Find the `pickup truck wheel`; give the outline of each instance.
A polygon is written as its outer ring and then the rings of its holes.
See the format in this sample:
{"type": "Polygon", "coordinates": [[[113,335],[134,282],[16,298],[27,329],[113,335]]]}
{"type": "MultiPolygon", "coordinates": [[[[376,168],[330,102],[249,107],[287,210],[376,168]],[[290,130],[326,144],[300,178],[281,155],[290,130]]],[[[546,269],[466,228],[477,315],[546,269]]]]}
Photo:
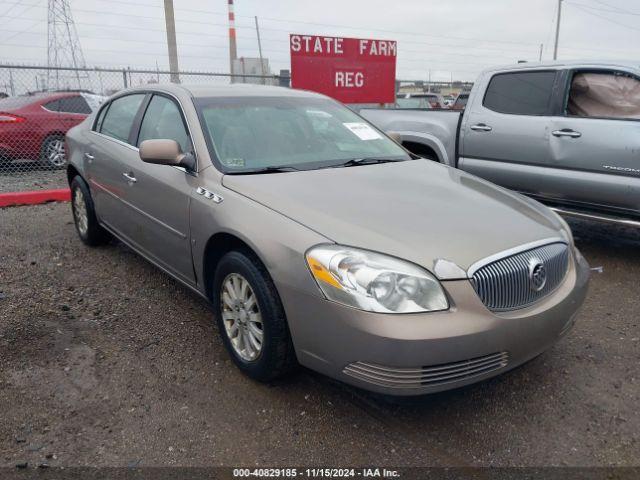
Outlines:
{"type": "Polygon", "coordinates": [[[238,368],[253,379],[264,382],[268,382],[289,373],[297,364],[284,311],[277,291],[266,269],[254,254],[243,251],[231,251],[222,257],[217,266],[214,278],[212,296],[218,328],[224,344],[238,368]]]}
{"type": "Polygon", "coordinates": [[[75,176],[70,184],[71,192],[71,205],[75,226],[79,236],[83,243],[90,246],[97,246],[108,242],[112,236],[102,227],[98,223],[91,195],[88,187],[85,181],[79,176],[75,176]]]}

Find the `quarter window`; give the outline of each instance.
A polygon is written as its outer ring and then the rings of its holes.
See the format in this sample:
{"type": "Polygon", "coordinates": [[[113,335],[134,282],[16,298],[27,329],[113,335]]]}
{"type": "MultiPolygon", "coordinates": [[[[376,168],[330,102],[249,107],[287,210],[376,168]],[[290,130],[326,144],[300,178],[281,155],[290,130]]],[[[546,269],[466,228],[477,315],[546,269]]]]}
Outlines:
{"type": "Polygon", "coordinates": [[[104,117],[100,126],[100,133],[124,142],[128,142],[130,131],[139,108],[146,94],[133,94],[118,98],[112,101],[104,117]]]}
{"type": "Polygon", "coordinates": [[[85,99],[81,96],[74,96],[72,97],[66,97],[59,99],[58,111],[62,113],[69,113],[82,114],[89,115],[92,111],[85,99]]]}
{"type": "Polygon", "coordinates": [[[192,149],[190,140],[179,108],[174,101],[166,97],[159,95],[154,95],[147,109],[140,128],[140,132],[138,138],[138,146],[143,140],[156,139],[166,139],[175,140],[180,146],[183,152],[190,152],[192,149]]]}
{"type": "Polygon", "coordinates": [[[493,77],[488,85],[483,104],[487,108],[501,113],[527,115],[544,115],[548,113],[556,72],[550,71],[542,71],[540,72],[521,72],[498,74],[493,77]]]}
{"type": "Polygon", "coordinates": [[[44,104],[44,108],[52,112],[58,112],[59,110],[59,100],[55,100],[51,101],[44,104]]]}

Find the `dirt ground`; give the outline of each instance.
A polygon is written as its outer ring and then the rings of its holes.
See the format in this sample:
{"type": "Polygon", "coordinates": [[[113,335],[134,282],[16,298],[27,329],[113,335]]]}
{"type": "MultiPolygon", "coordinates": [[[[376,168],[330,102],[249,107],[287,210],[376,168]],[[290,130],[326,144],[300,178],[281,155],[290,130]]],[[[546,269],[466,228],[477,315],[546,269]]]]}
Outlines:
{"type": "Polygon", "coordinates": [[[555,465],[589,466],[640,465],[640,286],[640,231],[572,221],[577,243],[593,267],[603,266],[603,273],[592,276],[589,296],[574,330],[546,353],[530,363],[500,377],[462,389],[397,403],[345,386],[304,369],[288,380],[271,386],[255,383],[236,371],[222,345],[205,303],[118,242],[93,250],[81,244],[72,226],[69,204],[0,209],[0,466],[13,467],[18,464],[62,466],[156,466],[265,465],[524,466],[555,465]]]}

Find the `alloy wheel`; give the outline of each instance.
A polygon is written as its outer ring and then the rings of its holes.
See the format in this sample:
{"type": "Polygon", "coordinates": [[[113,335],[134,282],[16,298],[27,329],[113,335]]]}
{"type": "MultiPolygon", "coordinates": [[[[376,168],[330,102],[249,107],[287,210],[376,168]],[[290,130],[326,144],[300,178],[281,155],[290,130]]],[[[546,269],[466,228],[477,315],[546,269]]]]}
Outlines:
{"type": "Polygon", "coordinates": [[[66,164],[65,145],[64,140],[60,139],[54,139],[48,142],[45,153],[46,159],[50,166],[57,167],[61,167],[66,164]]]}
{"type": "Polygon", "coordinates": [[[88,216],[86,203],[83,192],[80,188],[76,188],[73,193],[73,211],[75,222],[79,232],[82,236],[86,236],[88,232],[88,216]]]}
{"type": "Polygon", "coordinates": [[[262,350],[264,337],[262,317],[255,294],[249,283],[241,274],[231,273],[223,280],[220,294],[221,302],[221,314],[227,336],[236,354],[245,361],[252,361],[259,357],[262,350]]]}

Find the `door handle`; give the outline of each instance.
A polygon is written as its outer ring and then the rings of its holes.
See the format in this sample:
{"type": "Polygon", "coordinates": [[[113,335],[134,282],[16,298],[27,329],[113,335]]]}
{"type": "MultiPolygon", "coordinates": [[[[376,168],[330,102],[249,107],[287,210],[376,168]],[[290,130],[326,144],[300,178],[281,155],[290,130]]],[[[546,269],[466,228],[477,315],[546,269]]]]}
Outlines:
{"type": "Polygon", "coordinates": [[[126,178],[128,182],[132,183],[136,183],[137,181],[133,173],[124,172],[122,175],[126,178]]]}
{"type": "Polygon", "coordinates": [[[560,130],[556,130],[552,132],[552,136],[553,135],[557,137],[566,137],[577,138],[581,137],[581,133],[573,130],[571,129],[564,129],[560,130]]]}
{"type": "Polygon", "coordinates": [[[471,130],[478,131],[488,132],[492,131],[492,127],[489,126],[483,123],[479,123],[481,124],[472,125],[471,128],[470,126],[471,130]]]}
{"type": "Polygon", "coordinates": [[[84,155],[87,160],[92,161],[93,161],[95,157],[91,154],[87,152],[85,152],[84,155]]]}

